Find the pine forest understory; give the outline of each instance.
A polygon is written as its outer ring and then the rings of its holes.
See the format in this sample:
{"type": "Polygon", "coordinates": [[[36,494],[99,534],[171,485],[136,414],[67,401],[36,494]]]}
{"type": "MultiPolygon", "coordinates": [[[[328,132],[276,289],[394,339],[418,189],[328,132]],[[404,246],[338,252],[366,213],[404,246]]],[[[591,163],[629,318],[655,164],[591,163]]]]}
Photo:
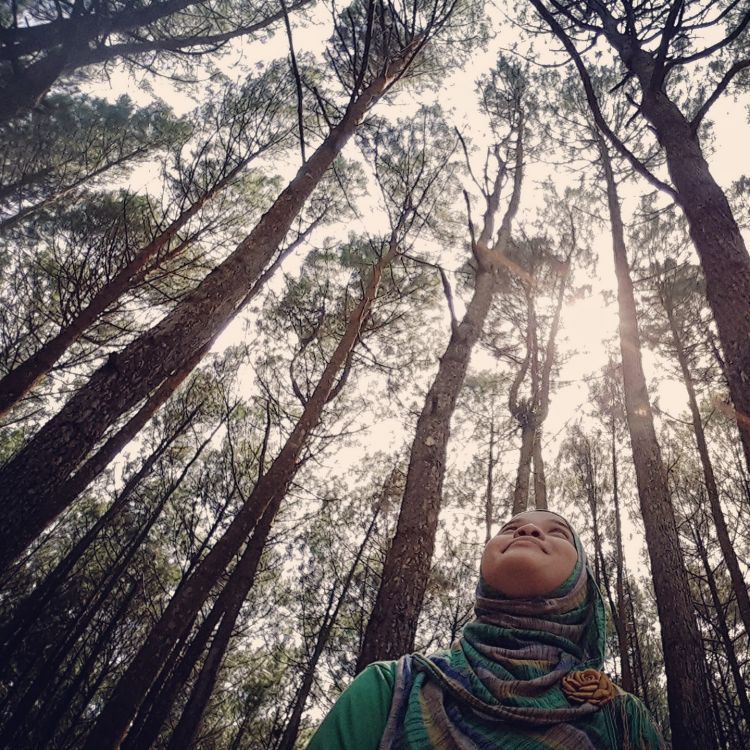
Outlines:
{"type": "Polygon", "coordinates": [[[288,750],[303,748],[342,690],[371,662],[449,647],[472,614],[483,545],[512,514],[535,508],[561,512],[579,530],[608,611],[608,671],[623,688],[641,697],[675,750],[750,747],[750,22],[745,0],[354,0],[350,5],[312,0],[18,0],[0,5],[0,748],[288,750]]]}

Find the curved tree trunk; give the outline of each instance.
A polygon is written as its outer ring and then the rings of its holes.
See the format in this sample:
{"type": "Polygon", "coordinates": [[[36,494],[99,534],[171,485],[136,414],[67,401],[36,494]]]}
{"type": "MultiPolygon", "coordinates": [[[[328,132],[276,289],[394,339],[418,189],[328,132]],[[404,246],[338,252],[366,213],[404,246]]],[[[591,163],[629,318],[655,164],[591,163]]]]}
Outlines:
{"type": "Polygon", "coordinates": [[[472,298],[460,323],[453,321],[451,336],[417,422],[411,450],[405,488],[395,534],[386,556],[376,599],[365,633],[356,668],[358,672],[374,661],[397,658],[413,649],[418,620],[426,590],[437,530],[451,418],[465,377],[472,349],[480,335],[497,287],[492,258],[504,252],[510,239],[512,223],[519,206],[523,173],[523,123],[520,124],[516,145],[513,192],[494,246],[489,245],[494,233],[494,217],[498,210],[503,171],[499,171],[491,194],[487,194],[483,226],[474,250],[478,265],[472,298]]]}

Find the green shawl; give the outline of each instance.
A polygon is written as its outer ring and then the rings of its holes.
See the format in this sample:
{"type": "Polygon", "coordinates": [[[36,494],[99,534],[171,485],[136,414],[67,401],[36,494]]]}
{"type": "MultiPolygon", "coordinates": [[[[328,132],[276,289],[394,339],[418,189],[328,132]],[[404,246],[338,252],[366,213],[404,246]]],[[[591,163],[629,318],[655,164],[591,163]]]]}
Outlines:
{"type": "Polygon", "coordinates": [[[591,576],[578,534],[573,533],[579,558],[571,575],[558,589],[544,599],[510,599],[491,589],[481,578],[476,592],[475,619],[467,625],[449,650],[426,657],[415,653],[399,659],[393,700],[380,750],[485,750],[500,748],[512,750],[643,748],[664,748],[664,743],[640,700],[618,689],[618,696],[602,705],[572,703],[561,688],[562,677],[588,668],[601,671],[605,655],[605,613],[602,597],[591,576]]]}

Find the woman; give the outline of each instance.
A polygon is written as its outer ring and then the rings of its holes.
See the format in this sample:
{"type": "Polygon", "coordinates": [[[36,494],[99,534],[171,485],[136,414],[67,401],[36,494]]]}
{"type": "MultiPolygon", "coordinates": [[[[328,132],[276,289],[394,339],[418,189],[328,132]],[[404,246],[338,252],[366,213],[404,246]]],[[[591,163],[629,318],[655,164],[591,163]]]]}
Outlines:
{"type": "Polygon", "coordinates": [[[530,511],[514,516],[486,546],[482,557],[475,604],[476,619],[467,625],[450,650],[426,657],[419,654],[406,655],[396,662],[375,663],[364,670],[338,700],[311,741],[308,750],[490,749],[539,750],[546,748],[584,749],[663,748],[664,743],[640,700],[620,689],[601,671],[605,650],[605,615],[601,596],[587,567],[580,539],[563,517],[548,511],[530,511]]]}

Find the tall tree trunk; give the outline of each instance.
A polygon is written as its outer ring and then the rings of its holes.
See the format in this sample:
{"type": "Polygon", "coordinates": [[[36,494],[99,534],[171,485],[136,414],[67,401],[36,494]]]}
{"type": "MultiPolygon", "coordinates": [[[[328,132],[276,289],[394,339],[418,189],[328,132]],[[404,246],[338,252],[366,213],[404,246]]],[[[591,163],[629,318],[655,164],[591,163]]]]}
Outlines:
{"type": "Polygon", "coordinates": [[[107,624],[102,630],[71,684],[65,687],[64,694],[58,697],[56,703],[51,711],[42,709],[39,713],[44,718],[39,732],[35,734],[35,740],[39,748],[53,747],[52,741],[62,718],[71,707],[76,697],[93,670],[95,664],[104,649],[110,642],[113,634],[136,594],[140,588],[140,581],[136,581],[131,586],[107,624]]]}
{"type": "Polygon", "coordinates": [[[325,405],[338,390],[336,383],[340,370],[346,366],[377,294],[382,274],[397,252],[397,243],[394,238],[388,251],[373,268],[362,299],[352,313],[343,336],[334,351],[290,436],[267,472],[259,478],[252,492],[222,536],[171,599],[159,621],[154,625],[145,642],[120,679],[87,739],[84,750],[102,750],[119,747],[130,723],[157,673],[161,663],[196,615],[229,563],[257,524],[267,507],[283,496],[297,469],[299,456],[310,433],[319,423],[325,405]]]}
{"type": "Polygon", "coordinates": [[[432,558],[439,513],[450,421],[465,374],[472,347],[478,338],[492,299],[495,283],[493,271],[482,271],[477,274],[474,294],[462,321],[455,329],[440,363],[438,373],[428,393],[418,421],[407,474],[406,486],[395,533],[384,563],[381,581],[358,660],[357,672],[373,661],[395,658],[412,649],[432,558]]]}
{"type": "Polygon", "coordinates": [[[509,409],[521,426],[521,444],[517,474],[513,498],[513,515],[526,511],[529,501],[530,478],[532,462],[534,467],[535,508],[542,510],[547,509],[547,492],[541,442],[542,426],[549,412],[551,375],[555,357],[556,341],[569,274],[571,257],[575,249],[574,245],[565,261],[558,291],[555,309],[544,350],[544,360],[540,369],[537,335],[538,318],[536,314],[533,283],[526,289],[528,314],[525,359],[511,386],[509,394],[509,409]],[[528,371],[531,375],[531,392],[527,402],[518,401],[518,391],[528,371]]]}
{"type": "Polygon", "coordinates": [[[490,426],[490,437],[488,451],[487,476],[485,490],[485,543],[490,541],[492,534],[492,527],[494,512],[494,469],[496,461],[494,455],[495,433],[495,424],[493,416],[490,426]]]}
{"type": "Polygon", "coordinates": [[[223,613],[223,609],[213,607],[204,619],[191,640],[189,638],[194,622],[188,627],[164,661],[144,701],[129,727],[127,736],[122,745],[123,750],[136,750],[155,746],[162,726],[170,712],[175,699],[180,690],[189,680],[193,668],[202,655],[219,619],[223,613]],[[188,649],[184,648],[189,639],[188,649]]]}
{"type": "MultiPolygon", "coordinates": [[[[717,733],[718,746],[723,749],[729,747],[723,724],[717,696],[718,691],[715,685],[715,678],[711,679],[712,684],[710,688],[711,706],[714,719],[714,723],[717,733]]],[[[711,674],[715,675],[717,670],[713,669],[711,674]]],[[[715,666],[717,661],[714,656],[714,660],[715,666]]]]}
{"type": "Polygon", "coordinates": [[[266,508],[245,549],[214,607],[218,607],[222,613],[217,631],[212,641],[168,746],[168,750],[180,750],[191,746],[200,727],[203,715],[213,692],[218,674],[243,604],[254,583],[257,570],[273,523],[283,498],[280,494],[266,508]]]}
{"type": "Polygon", "coordinates": [[[350,105],[342,118],[251,232],[228,258],[216,268],[160,322],[117,354],[112,356],[65,405],[0,472],[0,567],[5,567],[23,551],[66,506],[58,500],[56,491],[96,443],[111,423],[136,404],[213,340],[235,315],[250,286],[260,275],[288,231],[292,222],[317,184],[376,100],[400,74],[410,58],[405,54],[372,83],[350,105]]]}
{"type": "Polygon", "coordinates": [[[739,611],[746,633],[750,636],[750,597],[727,527],[720,501],[718,488],[708,448],[693,381],[681,335],[675,318],[671,300],[665,295],[661,293],[661,300],[667,314],[673,341],[684,382],[688,395],[688,400],[697,448],[700,458],[710,508],[723,558],[726,564],[735,594],[739,611]]]}
{"type": "Polygon", "coordinates": [[[727,624],[721,599],[705,546],[698,530],[693,528],[693,537],[704,572],[711,597],[711,601],[715,612],[715,618],[711,618],[714,626],[719,636],[734,681],[737,698],[748,731],[750,731],[750,701],[748,697],[747,686],[744,680],[731,635],[727,624]]]}
{"type": "Polygon", "coordinates": [[[730,391],[745,452],[750,452],[750,257],[725,195],[712,176],[702,152],[696,131],[673,103],[660,91],[648,93],[644,92],[642,111],[654,128],[666,155],[669,172],[680,198],[680,202],[688,221],[691,237],[698,253],[705,276],[707,297],[715,319],[725,357],[730,391]]]}
{"type": "Polygon", "coordinates": [[[513,191],[494,246],[489,244],[494,233],[494,218],[499,206],[502,170],[497,175],[492,193],[487,195],[483,226],[474,250],[478,263],[473,294],[460,323],[453,321],[451,336],[417,422],[397,527],[385,560],[375,603],[367,625],[356,668],[358,672],[374,661],[396,658],[412,650],[429,574],[437,530],[451,418],[464,380],[472,349],[480,335],[496,289],[493,259],[508,248],[512,223],[519,206],[523,173],[523,123],[517,135],[513,191]]]}
{"type": "Polygon", "coordinates": [[[538,510],[547,510],[548,506],[547,499],[547,488],[543,456],[542,451],[542,429],[540,425],[536,431],[534,439],[533,456],[534,490],[535,508],[538,510]]]}
{"type": "Polygon", "coordinates": [[[637,683],[640,687],[638,694],[643,701],[648,710],[653,711],[652,707],[651,694],[649,690],[649,683],[646,678],[643,660],[643,656],[635,611],[634,601],[632,585],[626,575],[625,581],[626,585],[627,603],[628,615],[632,624],[632,635],[635,670],[637,677],[637,683]]]}
{"type": "MultiPolygon", "coordinates": [[[[591,3],[591,9],[601,18],[604,35],[617,53],[628,72],[628,77],[638,83],[642,94],[638,110],[651,126],[663,148],[676,199],[687,217],[690,234],[700,259],[706,281],[706,294],[715,319],[724,355],[729,388],[746,457],[750,457],[750,257],[726,196],[712,175],[703,153],[698,135],[704,105],[711,105],[712,99],[706,99],[693,120],[687,118],[667,93],[665,68],[657,59],[662,50],[644,49],[633,24],[628,23],[626,30],[605,3],[591,3]]],[[[572,40],[541,0],[530,0],[573,58],[583,81],[592,111],[599,110],[589,76],[572,40]]],[[[701,731],[690,742],[713,741],[707,701],[690,724],[701,731]],[[702,717],[709,721],[704,726],[702,717]]],[[[663,29],[664,43],[672,44],[677,27],[663,29]]]]}
{"type": "Polygon", "coordinates": [[[639,497],[659,614],[673,743],[682,750],[703,750],[712,746],[714,738],[702,644],[695,617],[688,579],[679,543],[679,538],[665,470],[657,440],[641,357],[641,348],[634,294],[628,263],[619,201],[609,153],[601,135],[597,134],[601,162],[605,173],[618,294],[620,344],[622,361],[626,411],[639,497]]]}
{"type": "MultiPolygon", "coordinates": [[[[42,377],[48,373],[71,344],[75,342],[105,311],[114,302],[132,287],[139,274],[149,262],[167,248],[179,231],[213,198],[232,182],[247,164],[250,159],[245,159],[234,167],[227,175],[217,182],[146,245],[139,249],[132,259],[103,286],[80,312],[52,338],[47,341],[30,357],[5,375],[0,381],[0,417],[4,414],[26,394],[42,377]]],[[[181,249],[187,248],[187,243],[181,243],[181,249]]]]}
{"type": "Polygon", "coordinates": [[[624,576],[624,560],[620,509],[619,484],[616,443],[616,424],[613,416],[611,431],[612,490],[615,519],[616,584],[616,607],[613,613],[618,639],[618,646],[621,668],[621,687],[627,692],[633,692],[635,686],[629,656],[627,619],[625,605],[624,576]]]}
{"type": "MultiPolygon", "coordinates": [[[[147,423],[183,382],[209,350],[214,342],[211,338],[159,386],[129,420],[90,457],[56,492],[59,504],[67,506],[75,500],[147,423]]],[[[239,309],[243,308],[254,299],[282,262],[298,246],[295,239],[273,262],[260,276],[240,304],[239,309]]]]}
{"type": "MultiPolygon", "coordinates": [[[[524,512],[528,508],[530,478],[535,436],[535,429],[533,423],[523,422],[521,430],[521,444],[516,479],[514,487],[512,515],[524,512]]],[[[529,419],[533,421],[533,415],[526,414],[529,419]]]]}
{"type": "Polygon", "coordinates": [[[376,524],[379,513],[379,507],[375,512],[343,583],[337,600],[334,607],[333,600],[334,589],[329,593],[328,607],[311,656],[306,667],[300,686],[296,694],[291,714],[276,750],[293,750],[307,699],[311,690],[318,662],[324,650],[337,619],[340,610],[348,594],[350,585],[360,561],[364,553],[376,524]]]}
{"type": "Polygon", "coordinates": [[[601,586],[603,582],[603,560],[601,538],[599,523],[599,502],[598,487],[596,486],[593,467],[593,458],[591,446],[586,437],[582,447],[584,452],[581,457],[584,462],[583,470],[586,493],[590,516],[594,542],[594,575],[597,586],[601,586]]]}

